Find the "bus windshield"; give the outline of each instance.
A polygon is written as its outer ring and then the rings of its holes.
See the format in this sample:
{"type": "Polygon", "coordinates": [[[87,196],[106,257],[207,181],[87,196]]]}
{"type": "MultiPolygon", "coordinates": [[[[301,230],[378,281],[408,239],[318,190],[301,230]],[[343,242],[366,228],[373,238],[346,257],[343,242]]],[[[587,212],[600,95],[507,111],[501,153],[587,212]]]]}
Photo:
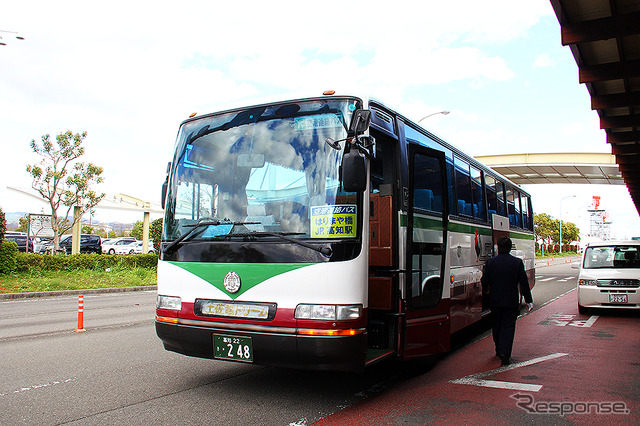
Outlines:
{"type": "Polygon", "coordinates": [[[189,234],[189,240],[225,238],[235,235],[259,234],[266,235],[277,233],[292,238],[356,238],[357,208],[355,195],[341,192],[339,175],[342,153],[329,145],[326,139],[340,140],[346,137],[352,114],[360,105],[359,100],[331,98],[261,106],[206,116],[183,123],[179,133],[167,198],[163,241],[173,241],[195,228],[203,228],[189,234]]]}

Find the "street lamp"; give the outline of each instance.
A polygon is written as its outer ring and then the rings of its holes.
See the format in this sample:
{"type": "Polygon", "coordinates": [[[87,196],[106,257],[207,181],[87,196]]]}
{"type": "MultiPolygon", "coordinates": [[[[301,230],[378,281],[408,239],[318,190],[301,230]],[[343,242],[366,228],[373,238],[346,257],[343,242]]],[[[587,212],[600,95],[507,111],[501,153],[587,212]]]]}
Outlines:
{"type": "Polygon", "coordinates": [[[449,111],[440,111],[438,112],[432,113],[427,115],[419,120],[418,119],[418,123],[419,123],[429,117],[440,114],[445,115],[447,115],[451,112],[449,111]]]}
{"type": "MultiPolygon", "coordinates": [[[[12,31],[0,30],[0,33],[19,34],[18,32],[12,31]]],[[[0,45],[5,46],[6,44],[6,42],[4,41],[2,36],[0,34],[0,45]]],[[[18,40],[24,40],[24,37],[19,35],[15,35],[15,38],[18,40]]]]}
{"type": "Polygon", "coordinates": [[[562,253],[562,221],[561,217],[562,213],[562,201],[569,198],[574,198],[577,196],[575,195],[570,195],[560,199],[560,211],[559,218],[560,226],[559,233],[560,249],[560,253],[562,253]]]}

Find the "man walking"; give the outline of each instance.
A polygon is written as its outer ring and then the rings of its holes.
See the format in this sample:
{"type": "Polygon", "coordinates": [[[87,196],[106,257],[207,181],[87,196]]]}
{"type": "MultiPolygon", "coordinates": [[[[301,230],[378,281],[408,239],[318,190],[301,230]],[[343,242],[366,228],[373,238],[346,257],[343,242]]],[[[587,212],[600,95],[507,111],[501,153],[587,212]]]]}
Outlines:
{"type": "Polygon", "coordinates": [[[498,255],[487,260],[481,280],[483,287],[489,290],[489,305],[491,309],[493,338],[496,349],[496,354],[501,360],[503,365],[509,365],[515,332],[516,321],[519,313],[520,294],[522,294],[528,306],[530,312],[533,308],[533,300],[522,260],[511,255],[512,241],[507,237],[502,237],[497,241],[498,255]]]}

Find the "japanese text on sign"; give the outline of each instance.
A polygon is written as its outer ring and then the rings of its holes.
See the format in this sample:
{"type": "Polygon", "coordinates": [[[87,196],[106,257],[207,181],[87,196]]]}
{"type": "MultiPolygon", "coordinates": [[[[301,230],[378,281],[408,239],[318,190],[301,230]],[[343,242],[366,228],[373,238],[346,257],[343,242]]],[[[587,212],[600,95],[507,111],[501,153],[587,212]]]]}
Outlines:
{"type": "Polygon", "coordinates": [[[311,228],[312,238],[326,238],[349,237],[356,237],[356,205],[327,205],[323,206],[312,207],[311,212],[311,228]]]}

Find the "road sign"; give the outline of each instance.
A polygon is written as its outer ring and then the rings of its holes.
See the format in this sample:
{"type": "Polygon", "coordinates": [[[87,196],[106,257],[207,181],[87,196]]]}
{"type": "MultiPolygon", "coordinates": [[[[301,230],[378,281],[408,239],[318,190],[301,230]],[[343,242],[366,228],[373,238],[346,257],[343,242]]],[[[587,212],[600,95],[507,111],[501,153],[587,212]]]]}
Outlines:
{"type": "Polygon", "coordinates": [[[33,214],[29,214],[29,237],[54,238],[54,232],[52,226],[52,215],[33,214]]]}

